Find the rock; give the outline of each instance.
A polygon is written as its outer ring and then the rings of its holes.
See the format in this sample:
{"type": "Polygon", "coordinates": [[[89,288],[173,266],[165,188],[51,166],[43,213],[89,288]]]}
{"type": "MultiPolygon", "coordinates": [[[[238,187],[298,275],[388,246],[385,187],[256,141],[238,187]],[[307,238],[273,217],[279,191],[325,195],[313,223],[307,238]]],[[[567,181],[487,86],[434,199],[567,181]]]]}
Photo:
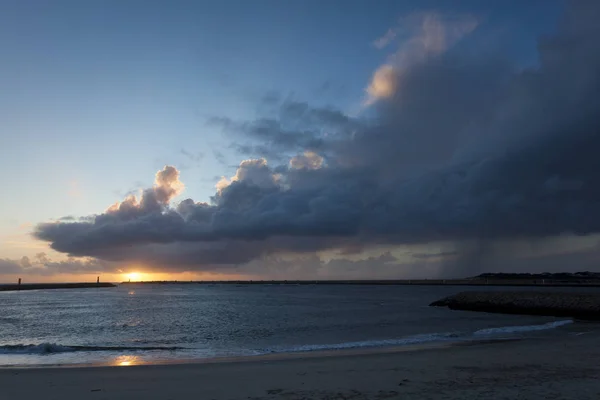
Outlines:
{"type": "Polygon", "coordinates": [[[480,311],[484,312],[514,314],[539,315],[565,317],[593,320],[600,320],[600,293],[570,293],[531,291],[524,292],[518,291],[474,291],[470,292],[464,292],[433,302],[429,306],[446,307],[455,310],[480,311]]]}

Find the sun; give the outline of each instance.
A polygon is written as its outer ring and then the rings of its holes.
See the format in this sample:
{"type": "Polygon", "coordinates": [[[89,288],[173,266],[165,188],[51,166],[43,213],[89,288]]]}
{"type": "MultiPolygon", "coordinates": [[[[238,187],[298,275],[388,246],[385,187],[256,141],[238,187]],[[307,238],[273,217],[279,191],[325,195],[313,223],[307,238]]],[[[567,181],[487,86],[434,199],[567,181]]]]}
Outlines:
{"type": "Polygon", "coordinates": [[[131,272],[126,274],[125,275],[126,279],[132,281],[137,281],[141,280],[142,276],[142,274],[137,272],[131,272]]]}

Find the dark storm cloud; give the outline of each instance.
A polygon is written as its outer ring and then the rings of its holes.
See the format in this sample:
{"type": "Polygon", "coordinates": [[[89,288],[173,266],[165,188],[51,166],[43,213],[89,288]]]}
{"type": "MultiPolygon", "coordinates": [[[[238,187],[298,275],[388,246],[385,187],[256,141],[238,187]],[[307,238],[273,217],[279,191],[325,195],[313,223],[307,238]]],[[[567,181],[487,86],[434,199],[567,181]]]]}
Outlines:
{"type": "Polygon", "coordinates": [[[548,237],[564,233],[583,235],[600,231],[600,135],[600,2],[580,1],[572,3],[556,35],[539,40],[540,67],[519,72],[497,60],[466,59],[451,50],[425,57],[400,70],[391,70],[395,92],[372,105],[375,117],[365,120],[350,117],[334,109],[313,107],[305,103],[271,96],[266,104],[273,108],[266,117],[240,122],[224,117],[210,119],[211,124],[248,141],[240,144],[246,153],[296,155],[297,161],[271,168],[263,159],[243,161],[235,177],[220,182],[211,204],[185,200],[175,207],[168,202],[181,188],[176,169],[169,167],[158,173],[156,187],[146,190],[140,200],[130,198],[88,221],[50,223],[38,225],[34,236],[50,242],[53,249],[76,256],[91,256],[108,260],[204,266],[226,264],[241,264],[280,252],[311,252],[329,249],[352,249],[373,244],[397,244],[454,241],[464,257],[455,263],[462,273],[476,272],[487,251],[490,239],[548,237]],[[323,162],[312,163],[317,155],[323,162]]]}
{"type": "Polygon", "coordinates": [[[207,123],[211,126],[220,128],[229,133],[234,134],[246,141],[242,143],[235,142],[234,147],[240,154],[266,157],[272,160],[284,159],[289,153],[297,153],[307,150],[326,151],[331,144],[337,140],[346,139],[356,131],[363,128],[363,122],[330,107],[321,108],[312,106],[307,103],[289,99],[284,99],[274,95],[262,99],[265,111],[270,116],[251,121],[238,121],[225,117],[214,117],[209,119],[207,123]]]}
{"type": "Polygon", "coordinates": [[[266,279],[359,279],[365,277],[365,271],[368,271],[368,276],[372,279],[390,279],[402,277],[405,273],[395,257],[388,252],[382,254],[355,260],[343,259],[338,258],[325,261],[313,254],[300,255],[291,260],[283,259],[275,256],[264,259],[259,262],[252,262],[244,266],[241,272],[250,275],[257,275],[266,279]]]}
{"type": "Polygon", "coordinates": [[[285,128],[278,119],[264,118],[250,122],[237,122],[224,117],[210,119],[209,124],[223,129],[229,132],[233,132],[259,141],[263,143],[262,147],[258,145],[238,144],[237,147],[243,153],[250,153],[254,147],[258,151],[266,151],[267,146],[271,147],[276,151],[297,151],[307,148],[318,148],[322,146],[322,140],[316,136],[315,132],[309,129],[291,128],[285,128]]]}
{"type": "Polygon", "coordinates": [[[413,258],[425,260],[437,258],[445,258],[451,256],[455,256],[459,254],[455,251],[443,251],[445,252],[429,253],[413,253],[409,255],[413,258]]]}

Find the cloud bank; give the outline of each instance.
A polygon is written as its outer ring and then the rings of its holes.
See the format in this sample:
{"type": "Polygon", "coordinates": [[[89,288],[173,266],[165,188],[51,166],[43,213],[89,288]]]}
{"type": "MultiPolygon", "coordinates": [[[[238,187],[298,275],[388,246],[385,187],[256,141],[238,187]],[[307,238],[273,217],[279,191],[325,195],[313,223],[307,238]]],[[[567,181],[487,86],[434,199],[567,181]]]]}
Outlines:
{"type": "MultiPolygon", "coordinates": [[[[467,265],[477,265],[496,241],[534,240],[562,235],[587,235],[600,232],[600,127],[600,3],[592,1],[572,2],[554,36],[539,39],[539,66],[523,71],[505,61],[462,54],[454,45],[475,30],[478,21],[471,17],[446,18],[433,14],[422,14],[415,25],[417,31],[376,71],[367,89],[370,117],[353,117],[333,108],[317,107],[294,99],[271,96],[263,100],[265,113],[252,121],[238,121],[223,116],[210,119],[210,125],[235,137],[239,152],[254,158],[241,162],[235,176],[220,180],[210,203],[188,199],[172,202],[184,189],[176,168],[168,166],[157,173],[154,187],[144,191],[140,199],[131,196],[98,215],[37,225],[34,237],[49,242],[54,250],[78,257],[90,257],[113,262],[141,262],[153,269],[206,270],[222,266],[247,265],[281,255],[305,255],[326,251],[350,253],[371,247],[441,242],[452,243],[466,258],[453,258],[451,265],[463,274],[476,271],[467,265]]],[[[393,30],[376,43],[381,48],[401,35],[393,30]]],[[[378,262],[397,268],[397,259],[390,253],[378,262]]]]}
{"type": "Polygon", "coordinates": [[[24,256],[20,259],[16,260],[8,259],[0,259],[0,275],[5,275],[26,276],[30,275],[37,276],[49,276],[57,274],[92,274],[118,271],[115,265],[95,259],[76,259],[70,258],[60,261],[55,261],[49,258],[47,254],[43,252],[39,252],[32,257],[24,256]]]}

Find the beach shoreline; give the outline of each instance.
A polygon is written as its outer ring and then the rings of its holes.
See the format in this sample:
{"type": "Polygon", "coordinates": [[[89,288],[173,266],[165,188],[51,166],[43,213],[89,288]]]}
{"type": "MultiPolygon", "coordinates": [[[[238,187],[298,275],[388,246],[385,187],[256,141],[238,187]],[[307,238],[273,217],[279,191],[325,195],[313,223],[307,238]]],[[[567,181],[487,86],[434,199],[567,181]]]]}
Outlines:
{"type": "Polygon", "coordinates": [[[0,384],[7,399],[113,399],[185,399],[189,398],[265,400],[276,399],[372,399],[405,398],[426,399],[525,398],[594,399],[600,397],[600,368],[596,361],[600,355],[597,344],[600,339],[600,329],[595,325],[584,326],[565,335],[543,335],[530,339],[472,343],[468,345],[441,346],[427,349],[387,348],[306,353],[253,357],[191,363],[161,364],[121,367],[0,368],[0,384]]]}
{"type": "Polygon", "coordinates": [[[512,341],[529,340],[525,338],[511,337],[513,338],[498,338],[428,342],[415,344],[359,347],[355,348],[275,352],[250,355],[217,356],[213,357],[185,357],[173,359],[168,358],[162,359],[139,359],[132,353],[121,358],[117,357],[113,360],[88,363],[26,364],[0,365],[0,370],[25,369],[69,369],[92,368],[123,368],[157,366],[223,364],[232,363],[264,362],[333,357],[347,357],[369,355],[427,351],[431,351],[454,347],[475,346],[489,344],[499,344],[512,341]],[[118,361],[122,359],[127,361],[118,361]]]}

